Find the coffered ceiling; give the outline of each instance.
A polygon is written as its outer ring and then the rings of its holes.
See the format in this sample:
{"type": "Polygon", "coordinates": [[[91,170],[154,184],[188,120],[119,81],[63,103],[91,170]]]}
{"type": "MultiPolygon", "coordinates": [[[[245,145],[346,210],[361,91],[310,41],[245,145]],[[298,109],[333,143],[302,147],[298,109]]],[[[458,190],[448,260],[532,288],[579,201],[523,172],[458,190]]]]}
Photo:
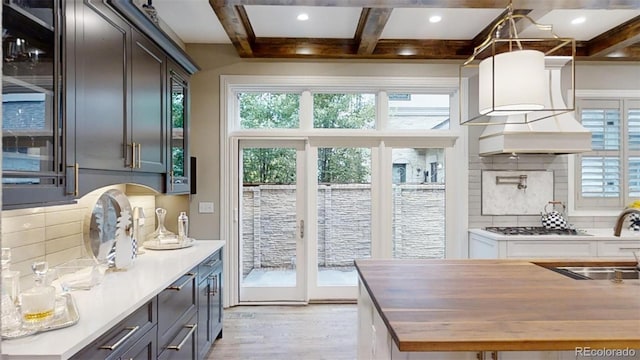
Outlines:
{"type": "MultiPolygon", "coordinates": [[[[162,20],[186,43],[232,43],[240,57],[251,58],[400,59],[434,59],[445,60],[466,59],[486,37],[490,28],[504,13],[509,0],[217,0],[154,0],[153,4],[162,20]],[[306,14],[308,20],[297,20],[300,14],[306,14]]],[[[553,30],[558,36],[575,38],[577,42],[577,57],[582,60],[627,60],[640,61],[640,0],[512,0],[515,13],[527,15],[538,23],[553,25],[553,30]]],[[[550,37],[540,32],[529,21],[521,20],[518,25],[520,37],[550,37]]]]}

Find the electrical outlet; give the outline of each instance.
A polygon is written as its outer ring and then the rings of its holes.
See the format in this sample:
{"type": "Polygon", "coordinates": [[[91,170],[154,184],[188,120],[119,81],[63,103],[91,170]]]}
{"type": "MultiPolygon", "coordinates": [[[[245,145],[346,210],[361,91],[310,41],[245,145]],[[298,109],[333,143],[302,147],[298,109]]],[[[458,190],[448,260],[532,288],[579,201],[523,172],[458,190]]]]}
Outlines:
{"type": "Polygon", "coordinates": [[[214,203],[212,202],[199,202],[199,213],[203,214],[204,213],[214,213],[214,203]]]}

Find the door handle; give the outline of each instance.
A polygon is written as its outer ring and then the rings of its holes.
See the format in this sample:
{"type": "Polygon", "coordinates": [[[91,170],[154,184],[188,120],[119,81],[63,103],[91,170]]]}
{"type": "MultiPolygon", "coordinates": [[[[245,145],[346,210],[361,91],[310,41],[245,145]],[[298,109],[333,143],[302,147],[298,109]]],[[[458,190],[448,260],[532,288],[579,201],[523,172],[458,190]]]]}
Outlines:
{"type": "Polygon", "coordinates": [[[305,230],[304,227],[304,220],[300,220],[300,238],[303,239],[304,237],[305,230]]]}

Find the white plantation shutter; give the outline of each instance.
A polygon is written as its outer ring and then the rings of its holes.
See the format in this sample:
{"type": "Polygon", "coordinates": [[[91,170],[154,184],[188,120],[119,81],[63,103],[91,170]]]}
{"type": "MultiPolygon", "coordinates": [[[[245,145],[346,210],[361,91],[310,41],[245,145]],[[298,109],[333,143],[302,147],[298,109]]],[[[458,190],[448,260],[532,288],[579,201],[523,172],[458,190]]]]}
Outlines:
{"type": "Polygon", "coordinates": [[[625,108],[627,116],[627,131],[628,155],[629,153],[627,166],[628,172],[628,192],[629,202],[636,199],[640,199],[640,100],[636,101],[628,101],[625,108]]]}
{"type": "Polygon", "coordinates": [[[620,197],[620,160],[616,157],[598,157],[586,156],[582,158],[582,181],[581,192],[583,197],[614,198],[620,197]]]}
{"type": "Polygon", "coordinates": [[[628,164],[629,172],[629,195],[631,199],[635,199],[640,198],[640,157],[630,157],[629,160],[629,166],[628,164]]]}
{"type": "Polygon", "coordinates": [[[578,192],[575,205],[579,209],[620,209],[629,202],[640,197],[640,100],[589,100],[583,99],[579,101],[578,116],[583,125],[592,132],[592,151],[579,155],[576,164],[579,177],[576,181],[578,192]]]}

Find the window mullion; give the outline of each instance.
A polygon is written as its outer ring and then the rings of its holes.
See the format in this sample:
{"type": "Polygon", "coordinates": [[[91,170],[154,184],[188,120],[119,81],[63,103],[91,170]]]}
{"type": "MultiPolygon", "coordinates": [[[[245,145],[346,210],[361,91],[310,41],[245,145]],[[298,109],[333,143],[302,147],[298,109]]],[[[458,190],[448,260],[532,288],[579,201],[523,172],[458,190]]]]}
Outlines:
{"type": "Polygon", "coordinates": [[[302,92],[300,100],[300,108],[299,112],[300,116],[300,128],[303,130],[313,130],[313,97],[310,91],[306,90],[302,92]]]}

